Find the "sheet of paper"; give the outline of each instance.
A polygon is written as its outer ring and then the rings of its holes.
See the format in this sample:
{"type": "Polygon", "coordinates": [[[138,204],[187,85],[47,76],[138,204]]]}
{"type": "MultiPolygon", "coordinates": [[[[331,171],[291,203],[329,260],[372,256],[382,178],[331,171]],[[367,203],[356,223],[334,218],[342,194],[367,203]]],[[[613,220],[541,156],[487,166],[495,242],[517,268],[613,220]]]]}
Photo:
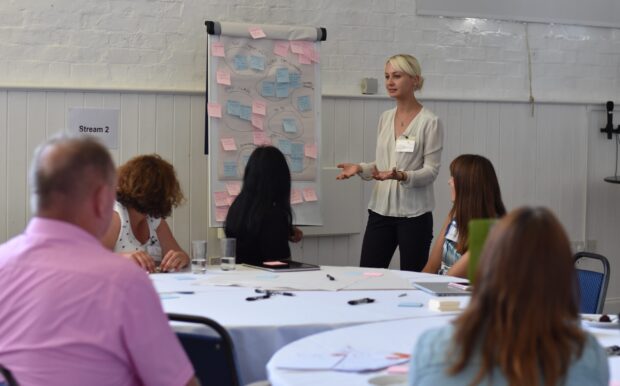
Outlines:
{"type": "Polygon", "coordinates": [[[267,111],[267,106],[266,102],[258,100],[254,100],[252,103],[252,113],[260,115],[265,116],[267,111]]]}
{"type": "Polygon", "coordinates": [[[213,42],[211,48],[212,46],[212,56],[217,57],[225,57],[225,48],[223,43],[221,42],[213,42]]]}
{"type": "Polygon", "coordinates": [[[310,202],[317,201],[318,199],[316,192],[314,188],[304,188],[303,191],[303,196],[305,201],[310,202]]]}
{"type": "Polygon", "coordinates": [[[226,219],[229,207],[216,207],[216,221],[220,222],[224,222],[226,219]]]}
{"type": "Polygon", "coordinates": [[[312,143],[313,144],[305,144],[305,155],[310,158],[316,159],[317,157],[317,148],[316,144],[312,143]]]}
{"type": "Polygon", "coordinates": [[[228,193],[224,191],[217,191],[213,193],[213,194],[216,207],[221,207],[228,206],[228,200],[227,202],[228,194],[228,193]]]}
{"type": "Polygon", "coordinates": [[[275,54],[282,57],[288,57],[289,43],[288,41],[276,41],[274,45],[274,51],[273,49],[274,54],[275,54]]]}
{"type": "Polygon", "coordinates": [[[225,183],[228,194],[234,197],[238,196],[241,190],[241,183],[239,182],[229,182],[225,183]]]}
{"type": "Polygon", "coordinates": [[[252,118],[251,120],[252,126],[260,130],[264,130],[264,118],[261,116],[254,114],[252,114],[252,118]]]}
{"type": "Polygon", "coordinates": [[[208,114],[211,117],[217,118],[221,118],[222,116],[222,109],[221,105],[222,104],[209,102],[207,106],[208,114]]]}
{"type": "Polygon", "coordinates": [[[303,201],[301,190],[297,189],[291,189],[291,197],[290,201],[292,205],[300,204],[304,202],[303,201]]]}
{"type": "Polygon", "coordinates": [[[255,39],[265,38],[267,36],[261,27],[253,26],[255,27],[249,27],[248,30],[252,38],[255,39]]]}
{"type": "Polygon", "coordinates": [[[221,138],[221,142],[222,146],[225,151],[236,151],[237,149],[235,138],[231,137],[226,137],[228,138],[221,138]]]}
{"type": "Polygon", "coordinates": [[[225,70],[219,70],[216,73],[217,84],[227,85],[231,85],[231,76],[229,71],[225,70]]]}

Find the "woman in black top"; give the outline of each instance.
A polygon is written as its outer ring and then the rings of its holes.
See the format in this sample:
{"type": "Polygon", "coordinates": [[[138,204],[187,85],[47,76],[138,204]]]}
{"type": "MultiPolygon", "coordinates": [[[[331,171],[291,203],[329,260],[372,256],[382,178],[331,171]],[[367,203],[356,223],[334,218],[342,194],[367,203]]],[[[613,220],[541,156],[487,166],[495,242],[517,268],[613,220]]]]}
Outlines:
{"type": "Polygon", "coordinates": [[[292,211],[290,203],[291,181],[291,176],[285,157],[277,148],[270,146],[262,146],[256,148],[249,158],[244,174],[242,190],[231,206],[226,219],[225,232],[227,237],[233,237],[237,239],[237,262],[258,265],[265,261],[290,258],[289,240],[295,242],[301,240],[302,234],[300,230],[292,225],[292,211]]]}

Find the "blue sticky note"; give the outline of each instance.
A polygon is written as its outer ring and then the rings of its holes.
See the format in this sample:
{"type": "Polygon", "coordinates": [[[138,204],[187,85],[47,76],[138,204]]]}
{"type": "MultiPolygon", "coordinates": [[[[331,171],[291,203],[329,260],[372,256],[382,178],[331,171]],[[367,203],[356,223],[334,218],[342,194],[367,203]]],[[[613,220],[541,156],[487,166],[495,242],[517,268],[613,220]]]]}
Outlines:
{"type": "Polygon", "coordinates": [[[176,280],[180,280],[184,281],[189,280],[197,280],[192,276],[180,276],[176,277],[176,280]]]}
{"type": "Polygon", "coordinates": [[[252,110],[251,106],[245,105],[240,105],[240,115],[239,113],[240,118],[245,120],[249,121],[251,120],[252,110]]]}
{"type": "Polygon", "coordinates": [[[224,161],[223,165],[224,167],[224,176],[227,177],[237,177],[237,165],[236,161],[224,161]]]}
{"type": "Polygon", "coordinates": [[[424,306],[424,304],[419,302],[402,302],[398,304],[398,307],[414,307],[419,308],[424,306]]]}
{"type": "Polygon", "coordinates": [[[290,88],[292,89],[301,87],[301,75],[298,73],[289,73],[289,78],[290,88]]]}
{"type": "Polygon", "coordinates": [[[270,81],[262,81],[261,95],[265,97],[271,97],[275,96],[275,83],[270,81]]]}
{"type": "Polygon", "coordinates": [[[311,110],[310,100],[310,96],[301,96],[297,98],[297,104],[298,110],[303,112],[311,110]]]}
{"type": "Polygon", "coordinates": [[[288,68],[278,68],[276,71],[276,82],[279,83],[288,83],[289,81],[289,73],[288,68]]]}
{"type": "Polygon", "coordinates": [[[236,71],[246,70],[248,67],[247,60],[246,56],[240,55],[236,55],[234,58],[234,67],[236,71]]]}
{"type": "Polygon", "coordinates": [[[290,166],[291,172],[296,173],[301,173],[303,170],[303,158],[291,158],[290,161],[290,166]]]}
{"type": "Polygon", "coordinates": [[[162,294],[160,295],[159,295],[161,300],[175,299],[179,298],[179,296],[166,294],[162,294]]]}
{"type": "Polygon", "coordinates": [[[302,143],[292,143],[291,146],[291,157],[299,159],[303,159],[304,157],[304,144],[302,143]]]}
{"type": "Polygon", "coordinates": [[[264,57],[256,56],[250,56],[250,68],[257,70],[263,71],[265,68],[265,59],[264,57]]]}
{"type": "Polygon", "coordinates": [[[285,132],[290,133],[296,133],[297,131],[297,127],[295,119],[289,118],[284,118],[283,121],[283,128],[285,132]]]}
{"type": "Polygon", "coordinates": [[[231,100],[227,100],[227,112],[229,115],[238,116],[240,115],[240,103],[237,101],[231,100]]]}
{"type": "Polygon", "coordinates": [[[291,141],[287,139],[279,139],[278,144],[278,148],[282,153],[286,155],[290,155],[291,153],[291,141]]]}
{"type": "Polygon", "coordinates": [[[276,83],[276,97],[280,98],[284,98],[288,97],[289,89],[289,83],[276,83]]]}

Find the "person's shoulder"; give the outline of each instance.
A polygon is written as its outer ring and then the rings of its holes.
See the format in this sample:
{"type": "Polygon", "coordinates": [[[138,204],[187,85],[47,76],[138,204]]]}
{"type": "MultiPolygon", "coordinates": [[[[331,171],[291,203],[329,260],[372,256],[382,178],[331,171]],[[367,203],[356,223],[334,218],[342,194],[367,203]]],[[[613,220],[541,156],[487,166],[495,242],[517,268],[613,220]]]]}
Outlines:
{"type": "MultiPolygon", "coordinates": [[[[416,344],[416,350],[419,355],[425,355],[430,362],[438,359],[437,354],[443,355],[447,346],[451,343],[454,329],[451,323],[445,326],[429,329],[421,334],[416,344]]],[[[441,358],[443,360],[442,355],[441,358]]]]}
{"type": "Polygon", "coordinates": [[[389,109],[384,111],[381,115],[381,120],[385,120],[390,118],[394,116],[396,111],[396,107],[389,109]]]}
{"type": "Polygon", "coordinates": [[[586,331],[586,339],[581,356],[570,366],[567,376],[567,382],[566,386],[574,386],[586,384],[597,386],[606,386],[609,381],[609,366],[606,353],[593,335],[586,331]]]}
{"type": "Polygon", "coordinates": [[[422,117],[427,120],[433,121],[437,121],[439,119],[437,115],[431,110],[426,107],[422,107],[422,108],[419,113],[421,117],[422,117]]]}

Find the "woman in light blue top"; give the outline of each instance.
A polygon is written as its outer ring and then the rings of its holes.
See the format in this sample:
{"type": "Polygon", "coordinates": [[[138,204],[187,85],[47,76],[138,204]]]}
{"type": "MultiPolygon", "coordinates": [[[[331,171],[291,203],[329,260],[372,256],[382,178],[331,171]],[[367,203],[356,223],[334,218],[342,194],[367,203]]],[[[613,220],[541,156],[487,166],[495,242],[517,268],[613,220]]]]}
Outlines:
{"type": "Polygon", "coordinates": [[[465,154],[457,157],[450,163],[450,172],[451,176],[448,182],[451,189],[451,198],[453,206],[445,220],[439,236],[432,249],[427,263],[422,272],[445,274],[462,277],[466,276],[469,257],[468,248],[468,224],[471,219],[482,218],[498,218],[503,216],[506,212],[501,196],[500,188],[494,168],[491,162],[483,156],[471,154],[465,154]]]}
{"type": "Polygon", "coordinates": [[[409,385],[414,386],[486,385],[571,386],[607,386],[609,381],[607,356],[594,337],[582,330],[578,311],[576,275],[568,238],[558,220],[547,208],[526,208],[514,210],[492,227],[481,255],[471,300],[466,309],[451,325],[425,332],[419,339],[413,352],[409,385]]]}

